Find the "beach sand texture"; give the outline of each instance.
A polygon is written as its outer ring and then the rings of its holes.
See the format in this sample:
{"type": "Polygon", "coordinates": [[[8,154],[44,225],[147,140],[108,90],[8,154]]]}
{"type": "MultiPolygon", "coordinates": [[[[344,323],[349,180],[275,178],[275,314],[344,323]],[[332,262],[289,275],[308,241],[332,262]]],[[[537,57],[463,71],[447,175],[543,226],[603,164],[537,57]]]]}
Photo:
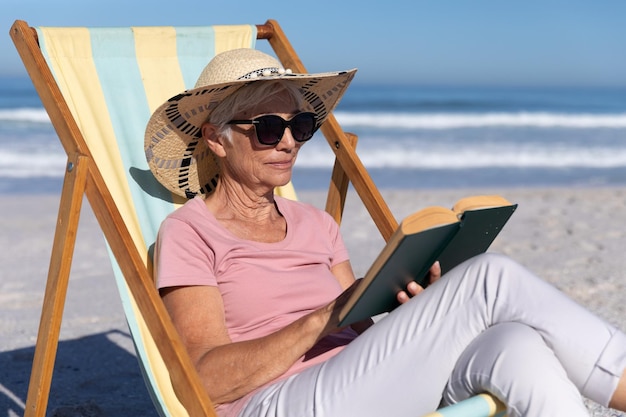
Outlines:
{"type": "MultiPolygon", "coordinates": [[[[511,256],[622,330],[626,330],[626,257],[626,188],[493,189],[418,190],[382,191],[393,213],[399,219],[420,208],[432,205],[450,206],[461,197],[479,194],[500,194],[519,204],[519,208],[491,249],[511,256]]],[[[138,367],[113,279],[106,246],[86,200],[79,229],[48,412],[52,416],[156,416],[138,367]]],[[[58,196],[44,195],[0,196],[0,275],[0,415],[19,416],[23,414],[58,206],[58,196]]],[[[362,276],[383,245],[382,239],[353,192],[348,199],[342,228],[356,274],[362,276]]],[[[325,195],[319,191],[300,192],[300,199],[323,208],[325,195]]],[[[587,402],[592,416],[626,416],[587,402]]]]}

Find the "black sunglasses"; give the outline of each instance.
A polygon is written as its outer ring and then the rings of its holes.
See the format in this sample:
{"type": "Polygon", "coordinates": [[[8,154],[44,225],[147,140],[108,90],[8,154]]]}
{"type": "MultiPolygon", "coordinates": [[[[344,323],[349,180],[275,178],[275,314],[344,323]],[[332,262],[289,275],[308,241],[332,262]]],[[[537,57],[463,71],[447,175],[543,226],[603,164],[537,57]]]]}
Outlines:
{"type": "Polygon", "coordinates": [[[285,129],[289,127],[292,135],[295,140],[299,142],[306,142],[312,137],[316,130],[317,117],[315,113],[309,112],[303,112],[296,115],[289,120],[285,120],[281,117],[276,115],[264,115],[251,120],[231,120],[226,124],[250,124],[254,125],[258,142],[263,145],[272,146],[277,145],[281,140],[284,134],[285,129]]]}

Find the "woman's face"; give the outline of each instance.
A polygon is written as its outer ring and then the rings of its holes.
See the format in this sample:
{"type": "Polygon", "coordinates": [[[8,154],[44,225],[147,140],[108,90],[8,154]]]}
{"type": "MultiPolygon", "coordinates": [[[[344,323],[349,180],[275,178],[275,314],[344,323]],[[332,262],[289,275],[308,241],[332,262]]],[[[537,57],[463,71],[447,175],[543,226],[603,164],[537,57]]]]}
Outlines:
{"type": "MultiPolygon", "coordinates": [[[[252,189],[260,189],[264,192],[286,184],[291,180],[292,170],[299,150],[303,143],[294,140],[290,128],[286,128],[280,142],[274,146],[261,145],[257,140],[254,126],[247,124],[232,124],[231,129],[231,136],[232,140],[223,142],[225,154],[222,169],[222,180],[233,180],[252,189]]],[[[270,114],[280,116],[287,121],[300,112],[289,93],[283,92],[248,110],[235,115],[234,119],[247,120],[270,114]]]]}

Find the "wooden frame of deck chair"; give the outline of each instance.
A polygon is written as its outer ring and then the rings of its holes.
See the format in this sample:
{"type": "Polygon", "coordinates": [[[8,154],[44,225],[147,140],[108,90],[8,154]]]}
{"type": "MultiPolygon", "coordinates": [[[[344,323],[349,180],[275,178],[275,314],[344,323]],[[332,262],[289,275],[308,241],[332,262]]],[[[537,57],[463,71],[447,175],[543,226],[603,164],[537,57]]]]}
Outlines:
{"type": "MultiPolygon", "coordinates": [[[[164,189],[149,172],[143,153],[143,132],[150,114],[163,101],[186,88],[192,87],[198,74],[215,53],[238,47],[254,47],[257,39],[267,39],[283,65],[298,72],[306,70],[277,22],[270,20],[261,25],[214,26],[204,27],[60,28],[32,27],[18,19],[11,28],[10,34],[65,150],[68,157],[38,335],[26,403],[25,416],[44,416],[47,407],[82,200],[86,196],[106,238],[119,291],[146,384],[159,414],[165,416],[216,416],[215,411],[160,299],[152,278],[150,251],[161,220],[183,202],[164,189]]],[[[331,114],[321,129],[336,157],[325,209],[340,223],[350,180],[385,240],[391,236],[397,223],[355,152],[356,136],[343,132],[331,114]]],[[[432,415],[475,417],[502,415],[504,405],[488,395],[481,395],[438,411],[432,415]]],[[[293,190],[289,185],[278,192],[289,197],[295,197],[293,190]]]]}

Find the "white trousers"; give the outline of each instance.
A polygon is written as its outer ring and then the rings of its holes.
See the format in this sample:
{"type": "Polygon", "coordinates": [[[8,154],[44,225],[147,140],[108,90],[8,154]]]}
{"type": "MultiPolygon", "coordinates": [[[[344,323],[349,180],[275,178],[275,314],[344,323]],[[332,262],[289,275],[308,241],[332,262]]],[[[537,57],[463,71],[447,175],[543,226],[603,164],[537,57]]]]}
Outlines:
{"type": "Polygon", "coordinates": [[[504,256],[487,254],[474,258],[455,268],[420,294],[385,317],[352,342],[340,353],[326,362],[263,389],[253,397],[240,413],[240,417],[270,416],[274,417],[419,416],[444,405],[457,402],[481,392],[490,392],[507,404],[509,416],[588,416],[581,394],[603,405],[607,405],[626,366],[626,335],[577,304],[555,288],[504,256]]]}

